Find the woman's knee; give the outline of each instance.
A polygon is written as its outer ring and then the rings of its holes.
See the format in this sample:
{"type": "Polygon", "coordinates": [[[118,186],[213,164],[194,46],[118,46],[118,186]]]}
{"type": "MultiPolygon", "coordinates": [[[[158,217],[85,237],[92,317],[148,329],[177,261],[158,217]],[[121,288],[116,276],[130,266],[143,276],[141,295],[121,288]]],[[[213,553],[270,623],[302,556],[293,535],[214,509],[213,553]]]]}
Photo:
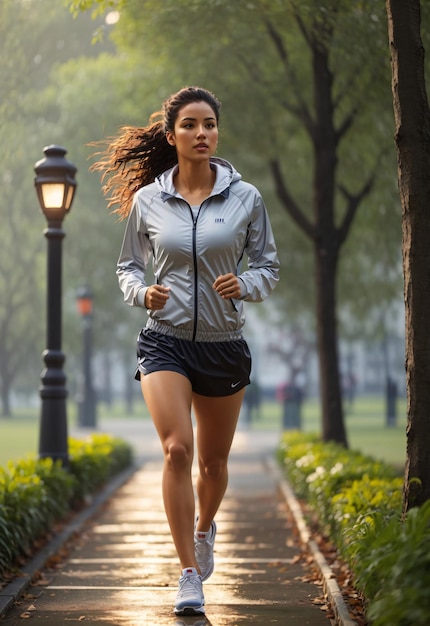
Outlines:
{"type": "Polygon", "coordinates": [[[180,442],[168,442],[165,447],[165,456],[168,463],[174,470],[181,470],[190,468],[192,464],[193,456],[192,449],[184,443],[180,442]]]}
{"type": "Polygon", "coordinates": [[[200,461],[201,474],[205,477],[210,480],[217,480],[222,477],[224,477],[227,470],[227,459],[220,459],[222,458],[205,461],[200,461]]]}

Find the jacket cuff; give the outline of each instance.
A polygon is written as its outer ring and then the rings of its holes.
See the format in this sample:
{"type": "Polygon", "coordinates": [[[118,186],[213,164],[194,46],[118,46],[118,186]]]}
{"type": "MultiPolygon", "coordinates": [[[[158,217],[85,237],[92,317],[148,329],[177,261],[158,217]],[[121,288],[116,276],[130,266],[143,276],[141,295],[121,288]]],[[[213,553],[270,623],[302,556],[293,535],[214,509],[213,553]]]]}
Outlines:
{"type": "Polygon", "coordinates": [[[243,299],[247,294],[245,282],[242,280],[240,276],[238,276],[239,283],[240,289],[240,298],[238,299],[243,299]]]}
{"type": "Polygon", "coordinates": [[[138,305],[144,308],[145,308],[145,303],[144,305],[146,293],[148,287],[143,287],[141,288],[140,288],[137,294],[136,300],[138,305]]]}

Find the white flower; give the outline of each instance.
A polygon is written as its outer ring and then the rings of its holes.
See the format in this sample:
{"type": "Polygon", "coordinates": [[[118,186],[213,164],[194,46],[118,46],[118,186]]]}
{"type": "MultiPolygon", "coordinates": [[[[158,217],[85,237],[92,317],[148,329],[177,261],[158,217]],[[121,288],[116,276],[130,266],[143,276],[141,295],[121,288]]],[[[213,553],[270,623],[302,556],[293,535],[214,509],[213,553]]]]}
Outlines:
{"type": "Polygon", "coordinates": [[[301,467],[305,467],[309,465],[314,461],[314,457],[311,453],[302,457],[296,461],[296,467],[301,468],[301,467]]]}
{"type": "Polygon", "coordinates": [[[314,481],[318,478],[325,474],[326,470],[322,466],[318,466],[314,472],[308,476],[306,480],[308,483],[312,483],[314,481]]]}
{"type": "Polygon", "coordinates": [[[343,464],[339,462],[338,462],[331,468],[330,473],[332,475],[333,475],[340,472],[343,468],[343,464]]]}

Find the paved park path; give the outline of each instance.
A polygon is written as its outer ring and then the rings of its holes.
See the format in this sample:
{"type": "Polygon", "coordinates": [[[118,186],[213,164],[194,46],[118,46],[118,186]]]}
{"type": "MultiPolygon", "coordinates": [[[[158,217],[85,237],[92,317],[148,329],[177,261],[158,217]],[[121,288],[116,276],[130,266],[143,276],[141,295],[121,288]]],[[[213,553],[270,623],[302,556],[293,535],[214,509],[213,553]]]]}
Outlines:
{"type": "MultiPolygon", "coordinates": [[[[215,557],[215,572],[204,585],[206,601],[206,617],[176,617],[172,610],[177,588],[179,568],[170,537],[161,499],[161,464],[160,447],[151,423],[134,419],[121,422],[108,421],[98,427],[100,431],[119,434],[136,445],[137,469],[107,502],[97,508],[72,542],[70,551],[64,558],[51,560],[38,581],[27,589],[26,594],[6,615],[1,623],[9,626],[22,624],[26,618],[31,623],[60,626],[74,623],[127,626],[230,626],[249,625],[330,626],[331,620],[321,606],[324,602],[322,586],[314,583],[294,525],[287,513],[285,500],[266,460],[273,456],[280,434],[238,429],[231,456],[229,488],[217,518],[218,530],[215,557]]],[[[73,436],[84,436],[79,432],[73,432],[73,436]]]]}

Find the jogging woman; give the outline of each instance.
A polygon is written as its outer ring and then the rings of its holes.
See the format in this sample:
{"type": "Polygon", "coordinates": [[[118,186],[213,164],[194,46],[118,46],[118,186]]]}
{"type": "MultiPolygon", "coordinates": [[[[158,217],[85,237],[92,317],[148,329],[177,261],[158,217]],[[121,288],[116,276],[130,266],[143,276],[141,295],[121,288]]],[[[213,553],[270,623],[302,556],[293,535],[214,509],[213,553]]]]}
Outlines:
{"type": "Polygon", "coordinates": [[[214,568],[213,550],[217,527],[214,519],[226,491],[228,479],[228,459],[246,386],[250,383],[251,355],[241,332],[244,322],[243,301],[256,302],[264,300],[277,284],[279,266],[273,234],[263,199],[255,187],[245,182],[230,163],[214,156],[217,148],[220,103],[211,92],[197,87],[186,87],[165,100],[161,113],[152,115],[149,125],[143,128],[125,128],[110,143],[104,155],[92,168],[102,171],[107,181],[103,189],[109,197],[109,206],[119,205],[114,212],[128,219],[117,268],[119,284],[127,305],[141,307],[147,314],[147,321],[137,341],[138,363],[136,378],[140,380],[143,395],[161,441],[164,457],[162,490],[165,510],[181,568],[178,591],[174,611],[179,615],[205,613],[202,582],[208,579],[214,568]],[[192,477],[194,446],[192,409],[196,419],[196,446],[198,459],[197,512],[192,477]],[[154,284],[147,284],[147,270],[151,265],[155,278],[154,284]]]}

